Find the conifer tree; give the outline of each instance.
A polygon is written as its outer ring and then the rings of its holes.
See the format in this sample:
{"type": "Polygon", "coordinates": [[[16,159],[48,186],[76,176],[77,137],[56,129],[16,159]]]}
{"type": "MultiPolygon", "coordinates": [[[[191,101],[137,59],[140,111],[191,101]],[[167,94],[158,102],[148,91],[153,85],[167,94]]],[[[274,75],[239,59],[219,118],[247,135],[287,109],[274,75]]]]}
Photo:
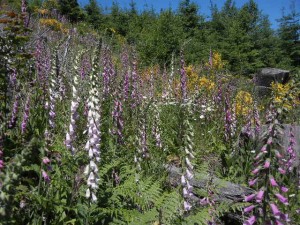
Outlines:
{"type": "Polygon", "coordinates": [[[59,0],[59,4],[60,10],[63,15],[67,16],[68,19],[72,22],[77,22],[83,19],[83,14],[81,8],[80,8],[78,3],[77,0],[59,0]]]}
{"type": "Polygon", "coordinates": [[[295,67],[300,66],[300,39],[299,41],[300,33],[300,12],[297,12],[295,3],[294,1],[291,5],[291,9],[290,13],[286,15],[285,16],[284,12],[282,18],[278,20],[280,24],[279,31],[278,33],[281,41],[281,46],[282,52],[285,58],[287,59],[285,63],[288,65],[293,66],[295,67]]]}
{"type": "Polygon", "coordinates": [[[102,10],[101,9],[97,3],[97,1],[95,0],[89,0],[89,4],[84,7],[86,8],[84,8],[87,14],[87,22],[93,25],[94,28],[99,28],[103,22],[102,10]]]}

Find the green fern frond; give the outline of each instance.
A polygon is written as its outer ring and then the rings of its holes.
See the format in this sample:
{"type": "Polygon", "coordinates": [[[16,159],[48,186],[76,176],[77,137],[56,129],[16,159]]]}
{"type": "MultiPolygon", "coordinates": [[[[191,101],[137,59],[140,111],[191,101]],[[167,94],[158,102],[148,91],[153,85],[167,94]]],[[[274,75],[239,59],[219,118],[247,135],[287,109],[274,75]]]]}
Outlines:
{"type": "Polygon", "coordinates": [[[184,225],[207,225],[208,221],[210,221],[211,217],[211,215],[209,213],[209,208],[205,208],[195,214],[187,216],[182,223],[184,225]]]}

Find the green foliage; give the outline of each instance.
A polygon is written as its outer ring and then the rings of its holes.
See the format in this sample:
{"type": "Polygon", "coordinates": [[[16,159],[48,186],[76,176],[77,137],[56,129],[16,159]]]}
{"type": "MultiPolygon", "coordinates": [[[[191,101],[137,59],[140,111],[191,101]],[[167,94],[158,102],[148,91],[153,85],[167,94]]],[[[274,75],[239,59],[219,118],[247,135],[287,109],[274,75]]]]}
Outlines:
{"type": "Polygon", "coordinates": [[[59,8],[59,9],[63,15],[65,15],[70,21],[71,22],[77,22],[83,19],[83,13],[81,8],[80,8],[78,3],[77,0],[60,0],[59,2],[58,0],[59,8]]]}
{"type": "Polygon", "coordinates": [[[299,67],[300,63],[300,54],[299,39],[300,35],[299,33],[300,25],[299,21],[300,17],[300,13],[296,11],[296,6],[294,1],[293,3],[295,4],[291,4],[291,10],[287,15],[283,14],[282,18],[278,20],[280,22],[280,26],[278,32],[280,39],[281,50],[283,55],[284,55],[282,62],[284,67],[285,66],[289,67],[291,66],[295,67],[299,67]]]}

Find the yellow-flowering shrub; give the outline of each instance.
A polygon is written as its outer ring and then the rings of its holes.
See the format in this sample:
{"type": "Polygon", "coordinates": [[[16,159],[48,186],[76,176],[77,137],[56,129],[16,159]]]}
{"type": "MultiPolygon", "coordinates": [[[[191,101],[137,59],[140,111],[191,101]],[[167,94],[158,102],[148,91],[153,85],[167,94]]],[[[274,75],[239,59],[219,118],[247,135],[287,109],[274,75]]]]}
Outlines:
{"type": "Polygon", "coordinates": [[[35,11],[41,15],[48,15],[49,14],[49,10],[40,8],[35,11]]]}
{"type": "Polygon", "coordinates": [[[41,25],[47,26],[56,31],[62,31],[64,30],[63,27],[62,23],[61,23],[55,19],[46,19],[42,18],[39,20],[41,25]]]}
{"type": "Polygon", "coordinates": [[[201,77],[199,80],[199,87],[204,89],[208,91],[210,91],[214,90],[215,86],[215,83],[209,79],[205,78],[206,77],[201,77]]]}
{"type": "Polygon", "coordinates": [[[244,116],[248,115],[248,114],[252,107],[253,101],[252,95],[248,92],[244,91],[239,91],[236,96],[235,99],[235,111],[237,116],[241,115],[244,116]]]}
{"type": "Polygon", "coordinates": [[[198,75],[195,71],[195,69],[192,65],[188,65],[190,66],[185,67],[185,69],[187,77],[187,88],[189,93],[192,93],[199,88],[197,86],[198,84],[199,77],[198,75]]]}
{"type": "Polygon", "coordinates": [[[215,83],[211,80],[205,77],[199,77],[199,75],[197,73],[195,68],[191,65],[187,66],[189,67],[185,67],[186,72],[187,76],[187,84],[188,92],[191,93],[195,92],[197,90],[203,89],[206,91],[211,92],[215,87],[215,83]]]}
{"type": "MultiPolygon", "coordinates": [[[[212,55],[212,69],[219,70],[223,69],[226,63],[224,63],[226,62],[222,60],[222,57],[220,53],[218,52],[213,52],[212,55]]],[[[208,67],[211,67],[210,62],[209,62],[205,64],[207,68],[208,67]]]]}
{"type": "Polygon", "coordinates": [[[299,100],[297,98],[298,94],[299,96],[299,91],[297,92],[291,92],[292,87],[290,83],[284,84],[272,82],[271,87],[274,101],[273,102],[278,106],[282,106],[288,110],[292,109],[293,105],[297,105],[300,104],[299,100]]]}

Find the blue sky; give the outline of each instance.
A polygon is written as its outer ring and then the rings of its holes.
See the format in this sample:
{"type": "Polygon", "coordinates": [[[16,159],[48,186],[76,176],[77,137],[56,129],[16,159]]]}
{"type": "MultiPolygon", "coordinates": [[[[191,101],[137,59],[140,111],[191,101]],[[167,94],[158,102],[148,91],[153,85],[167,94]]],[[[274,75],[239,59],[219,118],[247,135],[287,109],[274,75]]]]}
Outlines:
{"type": "MultiPolygon", "coordinates": [[[[284,7],[287,13],[290,9],[290,0],[256,0],[260,10],[262,10],[263,14],[268,15],[273,28],[277,28],[278,26],[276,19],[279,19],[282,15],[282,10],[284,7]]],[[[158,13],[161,9],[165,9],[171,7],[175,10],[177,9],[179,4],[180,0],[135,0],[138,9],[141,10],[146,6],[150,8],[153,7],[158,13]]],[[[210,0],[190,0],[196,3],[200,6],[200,14],[204,15],[209,16],[210,12],[209,7],[210,9],[210,0]]],[[[112,4],[113,0],[98,0],[98,3],[104,8],[109,9],[112,4]]],[[[129,8],[129,4],[132,0],[116,0],[122,8],[129,8]]],[[[221,8],[226,0],[211,0],[221,8]]],[[[240,7],[249,0],[236,0],[235,2],[238,7],[240,7]]],[[[297,12],[300,12],[300,0],[294,0],[296,5],[297,12]]],[[[78,0],[80,5],[84,5],[89,0],[78,0]]]]}

